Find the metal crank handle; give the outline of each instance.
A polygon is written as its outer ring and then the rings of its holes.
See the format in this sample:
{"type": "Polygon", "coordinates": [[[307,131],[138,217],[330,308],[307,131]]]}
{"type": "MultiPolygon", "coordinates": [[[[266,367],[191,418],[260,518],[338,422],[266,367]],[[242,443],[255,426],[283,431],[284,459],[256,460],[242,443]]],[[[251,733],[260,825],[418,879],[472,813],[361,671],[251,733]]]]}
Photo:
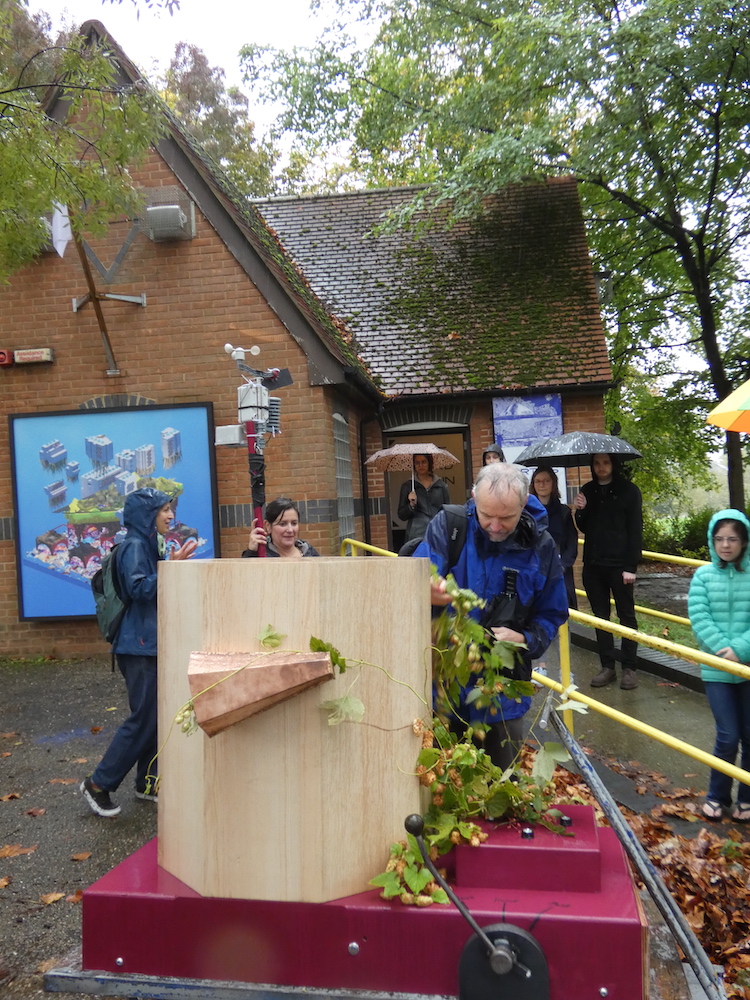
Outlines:
{"type": "MultiPolygon", "coordinates": [[[[508,942],[502,939],[495,944],[478,925],[466,906],[455,894],[449,885],[441,876],[430,858],[422,836],[424,825],[423,817],[418,814],[410,814],[404,822],[404,827],[407,833],[411,834],[417,842],[424,862],[435,880],[445,892],[475,933],[479,937],[486,947],[491,967],[495,973],[502,975],[507,974],[515,964],[515,956],[508,942]]],[[[529,973],[525,968],[520,970],[528,977],[529,973]]]]}

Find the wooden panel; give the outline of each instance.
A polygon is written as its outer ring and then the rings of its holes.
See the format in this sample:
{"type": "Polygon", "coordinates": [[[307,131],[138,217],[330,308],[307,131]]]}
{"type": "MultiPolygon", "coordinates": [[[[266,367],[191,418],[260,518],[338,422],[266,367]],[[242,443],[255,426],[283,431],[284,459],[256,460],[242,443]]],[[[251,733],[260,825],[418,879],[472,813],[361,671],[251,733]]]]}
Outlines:
{"type": "Polygon", "coordinates": [[[242,652],[261,648],[257,636],[268,623],[286,636],[282,648],[305,651],[312,635],[331,643],[348,659],[361,659],[373,665],[354,668],[336,679],[241,722],[210,740],[201,731],[187,738],[175,728],[162,751],[159,814],[159,857],[161,866],[203,895],[293,901],[323,902],[362,891],[371,875],[383,868],[391,841],[402,838],[404,816],[421,809],[419,786],[413,774],[420,743],[411,730],[412,719],[425,714],[429,687],[429,589],[427,560],[356,557],[298,560],[208,560],[159,564],[159,704],[160,738],[164,740],[175,713],[189,698],[187,668],[191,651],[242,652]],[[363,723],[329,726],[320,703],[349,693],[361,699],[367,709],[363,723]]]}

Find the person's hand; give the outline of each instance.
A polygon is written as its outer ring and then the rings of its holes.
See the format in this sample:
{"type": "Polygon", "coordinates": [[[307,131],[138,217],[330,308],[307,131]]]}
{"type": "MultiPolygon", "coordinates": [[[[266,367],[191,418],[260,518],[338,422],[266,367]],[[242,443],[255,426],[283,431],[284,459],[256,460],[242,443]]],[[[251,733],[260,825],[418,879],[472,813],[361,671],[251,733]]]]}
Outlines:
{"type": "Polygon", "coordinates": [[[415,491],[411,491],[408,495],[408,500],[412,508],[416,506],[417,500],[415,491]]]}
{"type": "Polygon", "coordinates": [[[263,526],[258,524],[258,519],[253,519],[247,547],[249,551],[256,552],[259,546],[267,544],[267,534],[263,526]]]}
{"type": "Polygon", "coordinates": [[[727,659],[733,662],[740,662],[739,658],[732,648],[728,646],[721,649],[717,651],[716,655],[720,657],[727,659]]]}
{"type": "Polygon", "coordinates": [[[636,580],[636,574],[625,571],[623,570],[622,575],[623,584],[628,585],[633,585],[636,580]]]}
{"type": "Polygon", "coordinates": [[[526,643],[526,638],[524,634],[510,628],[504,626],[502,627],[492,628],[491,630],[497,641],[503,641],[515,643],[526,643]]]}
{"type": "Polygon", "coordinates": [[[431,580],[431,604],[434,606],[445,606],[451,603],[452,599],[450,595],[446,592],[446,582],[444,578],[439,577],[436,579],[431,580]]]}
{"type": "Polygon", "coordinates": [[[581,492],[576,494],[573,502],[575,509],[581,510],[585,508],[587,504],[586,496],[581,492]]]}
{"type": "Polygon", "coordinates": [[[171,548],[167,558],[170,560],[186,560],[194,555],[198,545],[196,538],[188,538],[182,546],[178,549],[171,548]]]}

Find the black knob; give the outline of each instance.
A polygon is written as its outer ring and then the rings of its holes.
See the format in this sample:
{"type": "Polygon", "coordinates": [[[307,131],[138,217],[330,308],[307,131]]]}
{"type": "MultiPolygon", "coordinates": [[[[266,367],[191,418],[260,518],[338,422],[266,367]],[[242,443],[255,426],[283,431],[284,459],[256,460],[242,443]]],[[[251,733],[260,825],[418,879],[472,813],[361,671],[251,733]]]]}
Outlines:
{"type": "Polygon", "coordinates": [[[529,827],[524,827],[521,831],[521,839],[534,839],[534,832],[533,828],[529,827]]]}
{"type": "Polygon", "coordinates": [[[411,814],[405,819],[404,824],[405,830],[410,834],[416,837],[422,834],[424,827],[424,822],[423,817],[419,814],[411,814]]]}
{"type": "Polygon", "coordinates": [[[566,815],[561,815],[559,819],[560,825],[564,827],[570,827],[573,823],[572,818],[566,815]]]}

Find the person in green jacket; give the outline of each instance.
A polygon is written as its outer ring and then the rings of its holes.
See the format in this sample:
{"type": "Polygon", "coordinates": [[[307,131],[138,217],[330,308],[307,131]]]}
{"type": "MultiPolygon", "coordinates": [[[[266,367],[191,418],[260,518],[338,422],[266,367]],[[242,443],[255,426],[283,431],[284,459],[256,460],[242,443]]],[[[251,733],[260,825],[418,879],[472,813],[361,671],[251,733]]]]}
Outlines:
{"type": "MultiPolygon", "coordinates": [[[[712,563],[700,567],[693,576],[688,597],[688,610],[693,631],[701,649],[732,662],[750,664],[750,554],[748,550],[750,523],[743,513],[733,508],[716,512],[709,524],[707,540],[712,563]]],[[[716,725],[715,757],[734,765],[741,746],[741,768],[750,772],[750,680],[702,664],[701,675],[716,725]]],[[[712,768],[707,796],[702,811],[706,819],[719,820],[732,806],[732,778],[712,768]]],[[[740,782],[731,818],[737,822],[750,822],[750,786],[740,782]]]]}

